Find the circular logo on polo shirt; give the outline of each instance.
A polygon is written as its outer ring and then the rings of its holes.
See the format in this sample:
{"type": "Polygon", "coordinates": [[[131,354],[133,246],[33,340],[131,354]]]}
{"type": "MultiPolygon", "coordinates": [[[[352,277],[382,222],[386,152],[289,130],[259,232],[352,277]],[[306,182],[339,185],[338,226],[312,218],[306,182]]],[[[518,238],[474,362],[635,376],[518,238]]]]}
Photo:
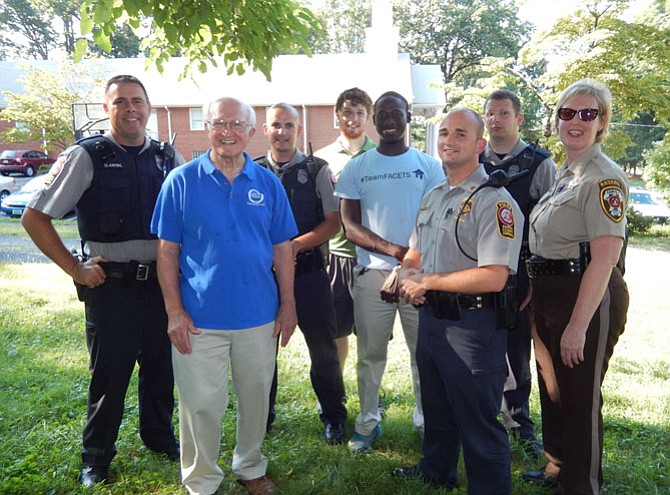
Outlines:
{"type": "Polygon", "coordinates": [[[264,200],[264,194],[259,191],[255,189],[250,189],[248,192],[248,199],[250,203],[255,204],[262,204],[264,200]]]}

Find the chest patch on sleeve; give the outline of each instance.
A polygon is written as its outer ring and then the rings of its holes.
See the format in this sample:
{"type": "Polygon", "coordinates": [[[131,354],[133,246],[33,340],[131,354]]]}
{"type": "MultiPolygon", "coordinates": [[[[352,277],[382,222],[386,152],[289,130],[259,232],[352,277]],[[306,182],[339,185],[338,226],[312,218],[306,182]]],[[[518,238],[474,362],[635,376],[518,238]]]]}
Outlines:
{"type": "Polygon", "coordinates": [[[625,208],[623,190],[621,183],[615,179],[607,179],[599,183],[600,195],[600,203],[603,211],[609,219],[615,222],[619,222],[625,217],[625,208]]]}
{"type": "Polygon", "coordinates": [[[515,226],[514,217],[511,204],[505,201],[496,202],[496,214],[499,233],[503,238],[514,239],[515,237],[515,226]]]}

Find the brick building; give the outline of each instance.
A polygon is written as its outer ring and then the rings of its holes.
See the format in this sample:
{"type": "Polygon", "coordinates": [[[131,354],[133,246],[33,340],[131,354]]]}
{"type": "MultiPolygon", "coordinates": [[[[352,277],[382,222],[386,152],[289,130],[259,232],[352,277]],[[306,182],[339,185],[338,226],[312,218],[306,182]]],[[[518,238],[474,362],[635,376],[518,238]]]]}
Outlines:
{"type": "MultiPolygon", "coordinates": [[[[135,75],[145,83],[152,105],[152,114],[147,128],[153,137],[162,141],[176,138],[175,147],[189,160],[206,151],[209,147],[203,123],[202,105],[221,96],[237,97],[253,106],[257,116],[257,131],[250,143],[249,152],[254,157],[265,153],[269,147],[260,127],[269,106],[281,101],[294,105],[300,111],[303,127],[300,148],[307,151],[309,142],[315,151],[333,141],[339,133],[334,112],[334,102],[342,90],[357,86],[368,92],[373,100],[386,91],[393,90],[405,96],[412,105],[414,115],[433,116],[441,112],[445,104],[443,91],[433,86],[442,82],[439,65],[411,65],[409,55],[397,53],[398,31],[392,24],[390,2],[374,1],[372,26],[366,30],[366,53],[316,55],[312,57],[301,55],[279,56],[273,63],[271,83],[259,72],[249,71],[242,75],[227,75],[225,69],[210,67],[205,74],[195,74],[194,79],[178,79],[184,65],[183,59],[175,58],[166,64],[164,72],[160,74],[154,69],[145,69],[145,59],[98,59],[79,62],[91,66],[91,72],[106,78],[122,73],[135,75]]],[[[24,90],[17,79],[23,70],[17,62],[0,61],[0,91],[8,90],[17,93],[24,90]]],[[[104,116],[99,102],[73,108],[74,128],[80,128],[87,122],[104,116]]],[[[426,129],[426,152],[435,154],[436,128],[430,125],[426,129]]],[[[52,61],[25,61],[47,73],[58,70],[58,65],[52,61]]],[[[0,149],[41,148],[42,142],[19,144],[0,144],[0,149]]],[[[91,129],[106,128],[106,121],[101,121],[91,129]]],[[[0,130],[15,123],[0,121],[0,130]]],[[[367,131],[376,138],[374,127],[371,122],[367,131]]],[[[4,104],[4,95],[0,94],[0,111],[4,104]]]]}

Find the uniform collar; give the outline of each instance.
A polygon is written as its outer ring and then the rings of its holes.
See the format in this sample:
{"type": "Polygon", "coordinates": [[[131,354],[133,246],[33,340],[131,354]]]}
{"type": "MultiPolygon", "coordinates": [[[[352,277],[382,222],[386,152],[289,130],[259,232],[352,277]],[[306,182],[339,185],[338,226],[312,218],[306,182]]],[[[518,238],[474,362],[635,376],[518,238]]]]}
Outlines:
{"type": "Polygon", "coordinates": [[[582,175],[587,164],[597,155],[601,153],[601,147],[600,143],[594,143],[593,145],[573,162],[569,165],[566,163],[563,168],[568,170],[576,175],[582,175]]]}
{"type": "Polygon", "coordinates": [[[491,147],[488,143],[483,153],[485,159],[491,163],[496,164],[509,157],[513,157],[523,152],[528,145],[523,139],[519,138],[515,146],[501,159],[495,151],[491,147]]]}
{"type": "Polygon", "coordinates": [[[271,150],[267,151],[266,157],[273,170],[276,172],[280,171],[285,171],[289,169],[293,166],[304,161],[306,155],[299,150],[297,148],[291,160],[280,167],[277,165],[272,156],[271,150]]]}
{"type": "MultiPolygon", "coordinates": [[[[120,148],[125,150],[124,146],[119,143],[114,137],[111,131],[106,131],[103,135],[104,138],[110,141],[120,148]]],[[[144,138],[144,142],[140,151],[138,154],[142,153],[150,147],[151,139],[146,136],[144,138]]]]}
{"type": "MultiPolygon", "coordinates": [[[[454,187],[460,188],[468,192],[472,192],[478,187],[486,180],[489,178],[482,164],[478,164],[477,168],[464,180],[461,183],[454,187]]],[[[449,185],[448,180],[444,184],[448,187],[453,187],[449,185]]]]}

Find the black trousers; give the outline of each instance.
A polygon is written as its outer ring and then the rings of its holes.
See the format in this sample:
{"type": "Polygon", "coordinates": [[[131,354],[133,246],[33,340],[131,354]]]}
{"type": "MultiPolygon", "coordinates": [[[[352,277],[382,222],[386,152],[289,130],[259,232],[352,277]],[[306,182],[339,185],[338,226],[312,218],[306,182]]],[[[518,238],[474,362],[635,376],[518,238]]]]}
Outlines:
{"type": "MultiPolygon", "coordinates": [[[[531,366],[531,338],[530,307],[528,306],[517,314],[517,326],[508,332],[507,353],[510,366],[516,382],[516,388],[503,392],[507,408],[507,412],[513,420],[519,424],[519,434],[522,439],[534,438],[535,434],[534,424],[530,417],[529,402],[532,381],[531,366]]],[[[520,260],[517,280],[518,286],[517,295],[519,304],[525,298],[528,291],[529,285],[524,262],[520,260]]]]}
{"type": "Polygon", "coordinates": [[[420,376],[422,401],[425,424],[423,456],[418,466],[424,476],[438,484],[456,484],[457,467],[461,445],[468,479],[468,495],[509,495],[511,488],[511,461],[507,433],[498,416],[506,374],[505,352],[507,330],[495,328],[494,308],[463,311],[461,320],[436,319],[428,307],[419,310],[419,328],[416,358],[420,376]]]}
{"type": "Polygon", "coordinates": [[[549,461],[560,466],[558,480],[568,495],[598,495],[602,482],[602,463],[603,431],[601,386],[615,345],[624,329],[629,300],[627,287],[618,269],[614,267],[606,292],[587,329],[584,351],[584,361],[572,369],[563,365],[560,354],[560,341],[575,304],[581,280],[578,276],[544,276],[533,279],[533,306],[538,338],[535,344],[542,415],[542,428],[545,453],[549,461]]]}
{"type": "Polygon", "coordinates": [[[95,289],[83,289],[86,315],[86,337],[89,353],[91,377],[88,394],[87,422],[84,428],[82,456],[83,463],[98,466],[108,466],[116,453],[115,445],[123,415],[125,397],[135,363],[139,364],[139,381],[138,386],[140,435],[145,445],[155,450],[167,449],[175,443],[172,421],[174,405],[174,384],[171,359],[171,346],[167,333],[167,320],[161,290],[156,280],[133,283],[130,287],[123,286],[121,280],[110,279],[95,289]]]}
{"type": "MultiPolygon", "coordinates": [[[[303,333],[311,359],[310,377],[313,388],[321,406],[321,420],[325,423],[342,424],[346,421],[347,411],[344,402],[344,386],[334,338],[336,326],[332,295],[328,276],[325,270],[316,270],[312,272],[300,274],[295,277],[295,295],[299,328],[303,333]]],[[[276,401],[277,383],[277,366],[275,372],[270,397],[269,423],[274,419],[274,406],[276,401]]]]}

